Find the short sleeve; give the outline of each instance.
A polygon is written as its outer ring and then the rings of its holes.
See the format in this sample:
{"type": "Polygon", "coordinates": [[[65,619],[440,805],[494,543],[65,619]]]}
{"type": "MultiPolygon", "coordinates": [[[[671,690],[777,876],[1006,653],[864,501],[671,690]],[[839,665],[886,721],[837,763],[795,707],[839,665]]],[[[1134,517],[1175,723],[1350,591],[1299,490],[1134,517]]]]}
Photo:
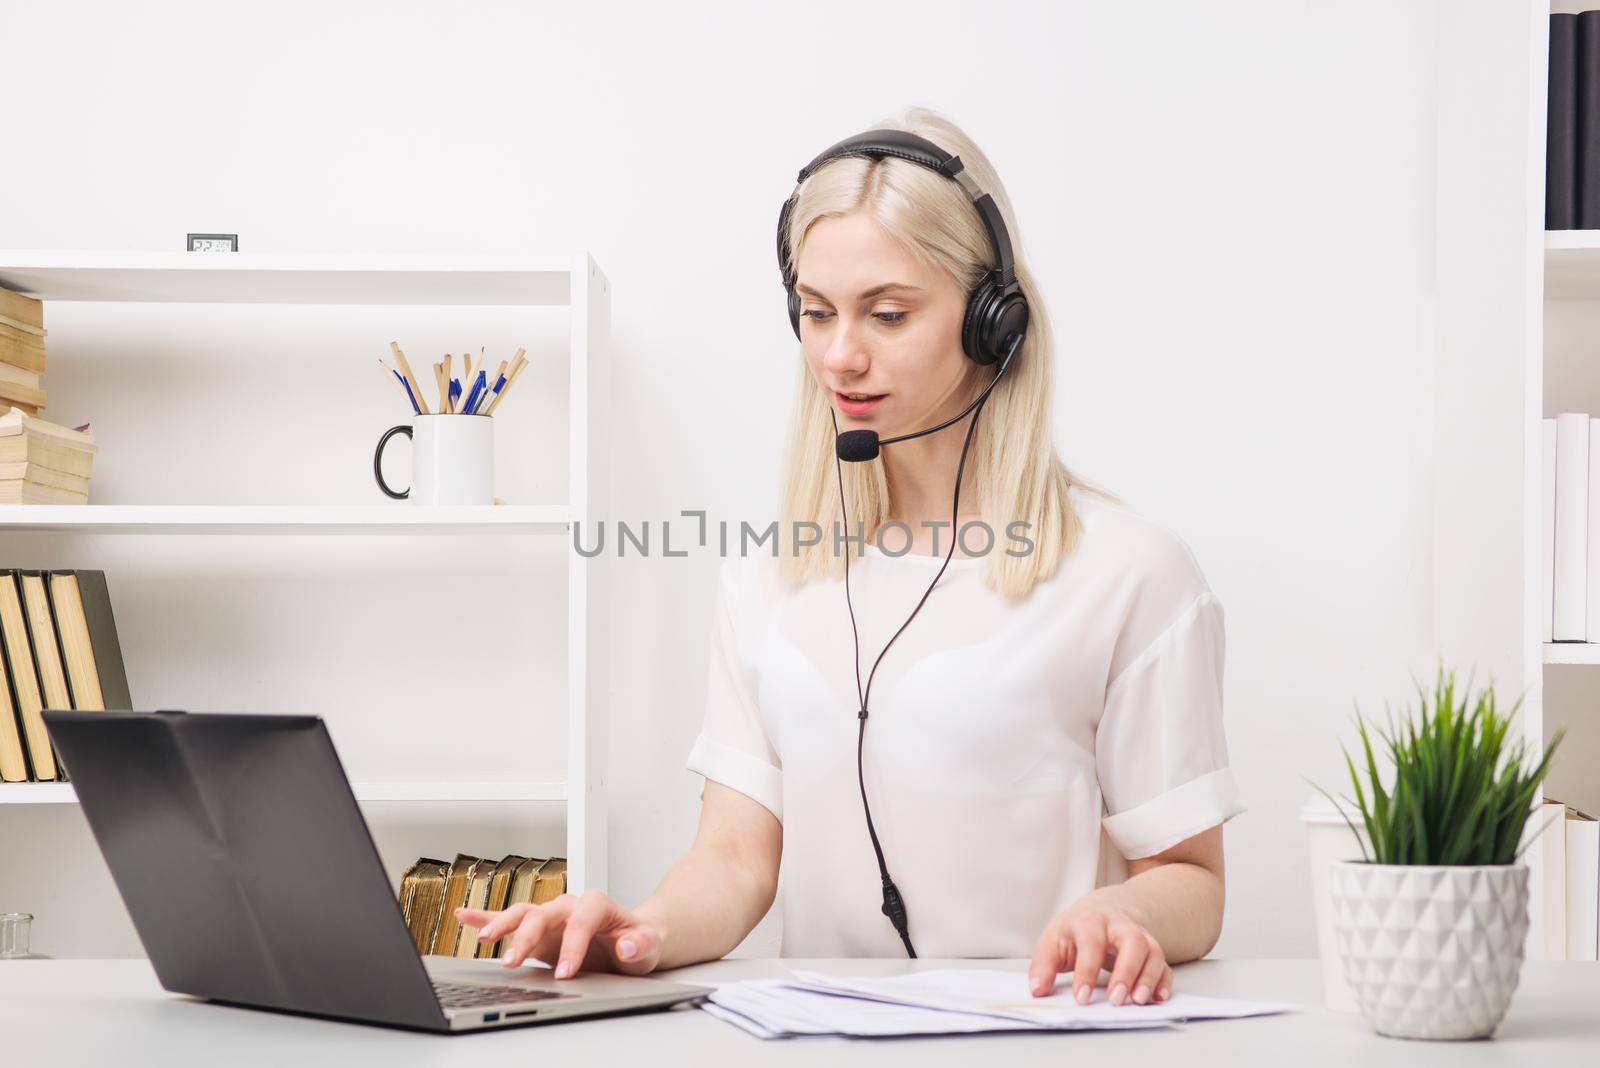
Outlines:
{"type": "Polygon", "coordinates": [[[760,593],[748,558],[729,558],[720,568],[711,627],[706,705],[701,730],[689,754],[688,769],[752,798],[782,820],[781,762],[761,719],[751,659],[745,653],[755,637],[760,593]]]}
{"type": "Polygon", "coordinates": [[[1244,811],[1237,785],[1228,764],[1223,727],[1224,612],[1216,594],[1202,587],[1171,622],[1121,670],[1108,686],[1103,711],[1096,733],[1096,767],[1107,812],[1102,824],[1108,836],[1128,860],[1152,856],[1244,811]]]}

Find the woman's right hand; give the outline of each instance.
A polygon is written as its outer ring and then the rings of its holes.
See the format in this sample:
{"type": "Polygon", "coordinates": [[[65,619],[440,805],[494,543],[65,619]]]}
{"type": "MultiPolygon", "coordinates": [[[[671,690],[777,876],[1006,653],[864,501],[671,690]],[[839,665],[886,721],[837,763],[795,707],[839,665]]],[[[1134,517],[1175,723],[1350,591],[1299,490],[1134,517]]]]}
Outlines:
{"type": "Polygon", "coordinates": [[[508,938],[502,957],[503,967],[516,967],[531,957],[554,965],[555,979],[567,979],[581,970],[619,972],[638,975],[653,971],[661,957],[664,939],[660,925],[625,909],[599,890],[591,890],[581,895],[565,894],[540,906],[521,902],[499,912],[459,907],[454,914],[462,924],[479,927],[478,940],[483,943],[508,938]]]}

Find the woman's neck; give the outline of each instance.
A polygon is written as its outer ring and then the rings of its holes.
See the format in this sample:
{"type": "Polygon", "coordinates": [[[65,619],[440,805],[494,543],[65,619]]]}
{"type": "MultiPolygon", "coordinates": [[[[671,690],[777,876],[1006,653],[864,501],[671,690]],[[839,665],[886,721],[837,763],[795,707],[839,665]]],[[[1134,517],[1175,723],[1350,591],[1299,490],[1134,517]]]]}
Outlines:
{"type": "MultiPolygon", "coordinates": [[[[882,454],[889,490],[889,518],[911,527],[915,545],[931,544],[933,531],[940,530],[940,554],[947,550],[956,472],[961,458],[961,449],[969,424],[964,420],[941,432],[886,447],[882,454]],[[936,528],[925,524],[942,524],[936,528]]],[[[962,476],[959,505],[962,522],[978,517],[980,504],[973,458],[970,449],[962,476]]]]}

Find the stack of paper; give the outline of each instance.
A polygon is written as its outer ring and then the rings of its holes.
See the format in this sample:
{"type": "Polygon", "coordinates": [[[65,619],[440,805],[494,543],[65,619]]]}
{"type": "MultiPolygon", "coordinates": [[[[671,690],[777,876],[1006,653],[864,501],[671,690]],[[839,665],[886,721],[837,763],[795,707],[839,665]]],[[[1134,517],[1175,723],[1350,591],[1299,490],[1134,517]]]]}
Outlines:
{"type": "Polygon", "coordinates": [[[1088,1005],[1078,1005],[1066,984],[1049,997],[1035,998],[1029,991],[1026,975],[1006,971],[944,969],[883,978],[843,978],[796,970],[787,978],[720,984],[700,1008],[761,1038],[825,1035],[872,1037],[1001,1031],[1099,1030],[1163,1027],[1186,1020],[1247,1017],[1293,1011],[1289,1004],[1212,998],[1178,993],[1161,1004],[1112,1006],[1103,988],[1097,988],[1088,1005]]]}

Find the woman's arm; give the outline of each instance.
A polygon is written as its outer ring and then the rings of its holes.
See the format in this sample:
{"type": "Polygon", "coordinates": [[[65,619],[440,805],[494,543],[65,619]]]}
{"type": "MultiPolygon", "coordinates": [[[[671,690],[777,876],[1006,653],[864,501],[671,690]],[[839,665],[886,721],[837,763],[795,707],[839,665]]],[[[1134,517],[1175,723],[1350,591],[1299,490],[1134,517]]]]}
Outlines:
{"type": "Polygon", "coordinates": [[[651,896],[634,910],[636,917],[659,932],[663,948],[655,967],[666,968],[722,957],[735,948],[766,914],[776,895],[782,840],[781,824],[765,806],[719,783],[707,779],[702,797],[702,814],[696,838],[688,854],[669,870],[651,896]]]}
{"type": "Polygon", "coordinates": [[[567,894],[543,905],[518,904],[501,911],[458,909],[460,922],[479,926],[480,942],[509,937],[501,962],[511,968],[531,957],[555,964],[556,978],[567,978],[581,970],[612,970],[634,974],[721,957],[736,946],[764,916],[775,896],[781,852],[781,824],[763,804],[709,779],[702,795],[702,810],[696,838],[688,853],[670,869],[653,894],[630,913],[597,889],[579,896],[567,894]]]}
{"type": "Polygon", "coordinates": [[[1221,931],[1224,897],[1222,826],[1215,826],[1155,856],[1128,861],[1129,877],[1124,883],[1092,890],[1051,921],[1037,943],[1030,971],[1030,984],[1035,994],[1048,993],[1060,971],[1071,969],[1076,1000],[1086,1003],[1104,965],[1112,970],[1108,985],[1111,1003],[1163,1001],[1170,996],[1173,978],[1169,965],[1200,958],[1214,946],[1221,931]]]}

